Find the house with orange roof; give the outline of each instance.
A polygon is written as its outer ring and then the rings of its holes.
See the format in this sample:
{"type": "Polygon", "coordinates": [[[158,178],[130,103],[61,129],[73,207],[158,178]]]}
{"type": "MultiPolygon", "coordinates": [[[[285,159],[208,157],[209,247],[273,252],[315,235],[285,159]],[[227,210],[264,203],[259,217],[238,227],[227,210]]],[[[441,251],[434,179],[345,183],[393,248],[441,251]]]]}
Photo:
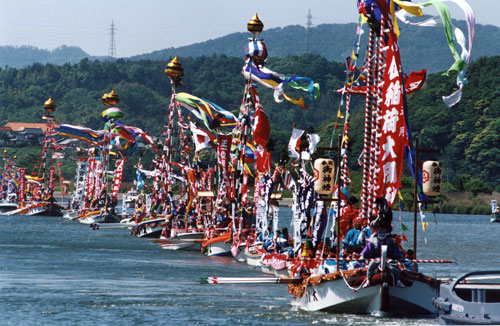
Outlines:
{"type": "Polygon", "coordinates": [[[35,144],[39,144],[41,140],[44,136],[48,126],[44,123],[38,123],[16,122],[8,122],[2,127],[0,127],[0,131],[7,131],[10,137],[10,141],[16,144],[25,143],[35,144]]]}

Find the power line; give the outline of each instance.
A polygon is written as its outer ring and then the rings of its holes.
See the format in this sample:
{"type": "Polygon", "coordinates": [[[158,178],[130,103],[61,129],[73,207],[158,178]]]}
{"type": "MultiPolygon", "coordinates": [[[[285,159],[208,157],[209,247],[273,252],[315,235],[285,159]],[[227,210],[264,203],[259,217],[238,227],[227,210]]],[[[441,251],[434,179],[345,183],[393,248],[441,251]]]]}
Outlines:
{"type": "Polygon", "coordinates": [[[116,56],[115,36],[117,30],[114,24],[114,22],[113,20],[109,29],[110,40],[109,49],[109,56],[113,58],[117,57],[116,56]]]}

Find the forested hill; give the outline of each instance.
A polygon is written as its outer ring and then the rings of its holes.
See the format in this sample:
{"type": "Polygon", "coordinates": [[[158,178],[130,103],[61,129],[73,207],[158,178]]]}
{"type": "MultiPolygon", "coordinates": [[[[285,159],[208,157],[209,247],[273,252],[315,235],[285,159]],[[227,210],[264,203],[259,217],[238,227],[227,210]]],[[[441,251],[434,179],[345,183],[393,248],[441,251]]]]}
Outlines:
{"type": "MultiPolygon", "coordinates": [[[[426,69],[430,72],[444,71],[454,62],[445,39],[443,27],[416,27],[400,23],[399,26],[401,31],[399,40],[402,51],[403,66],[406,71],[426,69]]],[[[323,24],[311,28],[309,32],[310,53],[319,55],[329,60],[343,63],[345,59],[351,53],[357,24],[323,24]]],[[[170,48],[142,55],[129,58],[135,60],[145,59],[160,60],[177,55],[185,57],[191,56],[195,57],[204,55],[221,54],[243,58],[248,33],[233,33],[226,36],[187,46],[175,48],[170,48]]],[[[281,28],[266,29],[259,35],[266,43],[268,52],[271,57],[282,57],[307,53],[307,29],[298,25],[281,28]]],[[[477,24],[473,46],[472,59],[500,54],[500,28],[495,26],[477,24]]],[[[464,21],[453,21],[466,35],[467,29],[464,21]]],[[[367,33],[362,37],[367,37],[367,33]]]]}
{"type": "MultiPolygon", "coordinates": [[[[442,27],[416,27],[399,24],[401,30],[400,45],[402,50],[403,66],[406,71],[426,69],[430,72],[436,72],[446,70],[453,60],[447,45],[442,27]]],[[[159,50],[152,53],[131,57],[130,60],[165,60],[176,55],[183,57],[195,57],[225,54],[225,55],[239,58],[243,57],[248,33],[233,33],[222,37],[182,47],[159,50]]],[[[28,46],[20,47],[0,46],[0,67],[6,67],[23,68],[36,62],[41,63],[51,63],[60,65],[66,63],[77,63],[84,58],[106,60],[111,58],[101,58],[91,57],[79,48],[63,46],[52,51],[44,50],[28,46]]],[[[356,24],[322,24],[309,29],[310,43],[309,53],[320,55],[329,60],[343,63],[346,57],[350,54],[355,36],[356,24]]],[[[265,30],[260,36],[266,41],[270,57],[285,57],[289,55],[299,55],[307,53],[307,30],[300,25],[265,30]]],[[[480,57],[500,54],[500,28],[490,25],[483,25],[477,24],[472,55],[473,60],[480,57]]],[[[466,33],[466,25],[464,21],[453,22],[466,33]]]]}
{"type": "MultiPolygon", "coordinates": [[[[43,103],[51,95],[57,106],[55,114],[58,123],[71,123],[98,129],[103,127],[101,113],[104,108],[101,102],[102,95],[114,88],[122,100],[119,105],[125,113],[122,123],[143,128],[152,135],[158,135],[166,121],[166,116],[170,95],[170,82],[163,72],[168,61],[130,61],[102,62],[85,59],[77,64],[67,64],[60,66],[49,64],[35,64],[23,69],[0,69],[0,125],[8,122],[42,122],[43,103]]],[[[465,88],[462,101],[450,110],[442,104],[441,96],[450,94],[456,88],[454,76],[446,77],[439,74],[429,75],[423,88],[417,93],[409,96],[409,124],[414,137],[419,134],[422,148],[441,148],[444,153],[440,157],[452,183],[458,178],[478,178],[493,188],[498,188],[500,171],[500,91],[500,56],[479,59],[471,64],[467,75],[469,83],[465,88]]],[[[272,127],[271,137],[277,140],[274,155],[287,145],[293,122],[300,128],[331,126],[336,117],[340,99],[333,91],[344,83],[344,66],[316,55],[303,55],[269,59],[267,67],[287,75],[296,74],[311,77],[321,85],[321,99],[313,102],[307,111],[288,103],[275,103],[270,89],[259,87],[262,104],[269,114],[272,127]]],[[[184,85],[179,90],[210,100],[229,110],[236,112],[239,107],[245,82],[241,75],[242,59],[222,55],[181,59],[185,72],[184,85]]],[[[352,100],[351,139],[356,142],[353,151],[353,163],[360,152],[364,100],[358,96],[352,100]]],[[[323,139],[328,142],[333,129],[322,128],[323,139]]],[[[299,93],[289,93],[294,97],[299,93]]]]}
{"type": "Polygon", "coordinates": [[[64,46],[64,45],[51,51],[31,46],[21,46],[17,47],[11,46],[0,46],[0,67],[5,68],[5,67],[22,68],[35,63],[51,63],[61,65],[65,63],[76,63],[85,58],[90,58],[90,56],[78,47],[70,46],[64,46]]]}

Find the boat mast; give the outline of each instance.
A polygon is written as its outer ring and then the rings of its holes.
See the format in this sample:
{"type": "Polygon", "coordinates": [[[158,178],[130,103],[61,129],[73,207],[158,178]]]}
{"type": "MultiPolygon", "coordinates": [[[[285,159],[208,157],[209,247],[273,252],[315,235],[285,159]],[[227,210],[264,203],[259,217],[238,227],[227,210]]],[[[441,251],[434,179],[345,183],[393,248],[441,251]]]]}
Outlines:
{"type": "MultiPolygon", "coordinates": [[[[171,192],[172,180],[172,167],[171,163],[172,157],[173,130],[174,126],[176,104],[178,112],[179,119],[181,119],[180,107],[176,100],[176,87],[182,85],[182,80],[184,73],[182,65],[176,55],[167,65],[167,67],[164,72],[170,78],[171,84],[171,98],[169,108],[167,127],[165,140],[163,150],[165,154],[161,157],[161,175],[158,190],[165,189],[165,194],[168,199],[171,192]]],[[[186,218],[190,207],[192,198],[190,198],[190,201],[186,208],[186,218]]],[[[173,207],[171,207],[172,211],[173,207]]]]}

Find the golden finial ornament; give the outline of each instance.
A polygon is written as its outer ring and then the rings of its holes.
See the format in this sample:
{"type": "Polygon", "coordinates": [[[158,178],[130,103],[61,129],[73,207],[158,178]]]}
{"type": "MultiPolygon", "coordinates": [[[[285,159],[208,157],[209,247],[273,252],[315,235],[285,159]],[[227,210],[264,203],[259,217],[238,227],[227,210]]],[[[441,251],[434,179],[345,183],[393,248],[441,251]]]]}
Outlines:
{"type": "Polygon", "coordinates": [[[179,60],[177,56],[176,56],[167,64],[167,68],[165,70],[165,74],[173,79],[182,79],[184,75],[183,67],[179,60]]]}
{"type": "Polygon", "coordinates": [[[17,155],[14,155],[13,158],[15,160],[17,160],[17,155]]]}
{"type": "Polygon", "coordinates": [[[107,106],[109,106],[109,93],[105,93],[102,97],[102,103],[107,106]]]}
{"type": "Polygon", "coordinates": [[[53,102],[52,98],[49,98],[48,100],[44,102],[44,109],[49,113],[55,111],[56,107],[55,103],[53,102]]]}
{"type": "Polygon", "coordinates": [[[8,150],[4,149],[3,153],[6,154],[8,153],[8,150]]]}
{"type": "Polygon", "coordinates": [[[117,105],[119,102],[121,100],[113,88],[112,91],[109,93],[105,93],[102,97],[102,103],[107,106],[117,105]]]}
{"type": "Polygon", "coordinates": [[[248,21],[247,26],[247,30],[253,34],[255,35],[261,33],[263,29],[264,26],[262,22],[259,18],[257,12],[252,19],[248,21]]]}
{"type": "Polygon", "coordinates": [[[113,88],[112,90],[108,95],[108,101],[109,105],[117,105],[119,103],[120,99],[118,95],[117,94],[113,88]]]}

